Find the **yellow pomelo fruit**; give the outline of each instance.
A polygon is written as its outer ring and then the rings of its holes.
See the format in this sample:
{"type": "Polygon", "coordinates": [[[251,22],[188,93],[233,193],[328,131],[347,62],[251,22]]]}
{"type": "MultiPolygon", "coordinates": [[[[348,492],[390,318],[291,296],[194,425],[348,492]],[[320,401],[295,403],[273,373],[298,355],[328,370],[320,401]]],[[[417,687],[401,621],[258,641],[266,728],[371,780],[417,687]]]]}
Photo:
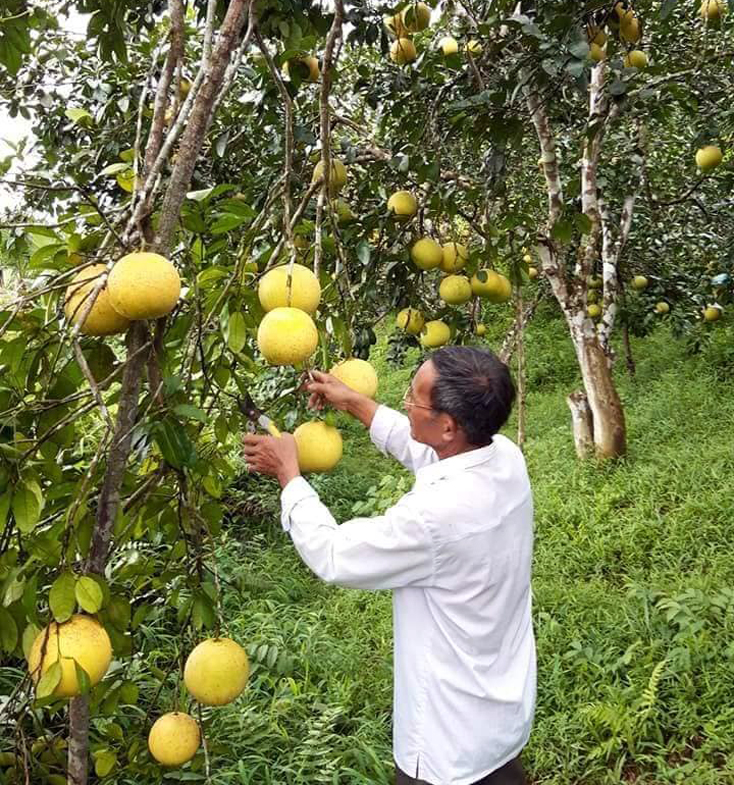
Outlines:
{"type": "Polygon", "coordinates": [[[428,5],[422,2],[411,3],[411,4],[402,10],[401,17],[404,26],[407,31],[413,33],[425,30],[430,24],[431,11],[428,5]]]}
{"type": "Polygon", "coordinates": [[[530,279],[536,279],[538,276],[538,269],[532,266],[528,268],[528,274],[530,279]]]}
{"type": "MultiPolygon", "coordinates": [[[[130,324],[129,320],[119,314],[112,306],[108,289],[106,284],[99,294],[90,312],[81,328],[81,333],[88,335],[107,335],[119,333],[126,331],[130,324]]],[[[65,293],[64,312],[66,316],[75,325],[81,318],[97,279],[106,269],[105,264],[97,264],[86,268],[78,273],[72,280],[65,293]]]]}
{"type": "Polygon", "coordinates": [[[422,329],[425,323],[424,315],[419,310],[411,308],[406,308],[399,312],[396,319],[396,325],[410,334],[417,335],[422,329]]]}
{"type": "Polygon", "coordinates": [[[669,303],[661,301],[655,305],[655,309],[658,313],[663,314],[667,314],[670,309],[669,303]]]}
{"type": "Polygon", "coordinates": [[[258,288],[258,295],[261,306],[267,312],[279,307],[290,307],[300,309],[312,315],[317,310],[321,297],[321,289],[318,279],[310,269],[302,265],[294,264],[292,270],[290,293],[288,289],[288,274],[290,265],[282,265],[269,270],[261,279],[258,288]]]}
{"type": "Polygon", "coordinates": [[[426,348],[436,348],[446,344],[450,340],[451,334],[449,326],[440,320],[434,320],[426,323],[421,331],[420,340],[421,344],[426,348]]]}
{"type": "Polygon", "coordinates": [[[587,315],[593,319],[596,319],[600,317],[602,313],[602,309],[601,306],[595,303],[587,305],[587,315]]]}
{"type": "Polygon", "coordinates": [[[644,69],[648,64],[648,58],[645,52],[638,49],[636,49],[629,52],[624,59],[624,65],[627,67],[634,67],[638,69],[644,69]]]}
{"type": "MultiPolygon", "coordinates": [[[[347,181],[347,171],[343,162],[338,159],[331,158],[331,169],[332,175],[330,179],[329,188],[330,192],[334,195],[343,188],[347,181]]],[[[312,182],[315,182],[323,176],[324,172],[323,160],[319,160],[315,167],[312,176],[312,182]]]]}
{"type": "Polygon", "coordinates": [[[713,22],[718,22],[727,10],[727,6],[724,0],[703,0],[699,9],[699,14],[704,21],[713,22]]]}
{"type": "Polygon", "coordinates": [[[301,471],[305,473],[316,472],[327,472],[332,470],[342,457],[343,449],[342,437],[337,429],[321,421],[312,421],[301,424],[293,433],[297,445],[299,466],[301,471]]]}
{"type": "Polygon", "coordinates": [[[478,324],[475,329],[475,333],[477,336],[481,336],[485,335],[486,331],[486,325],[482,324],[478,324]]]}
{"type": "Polygon", "coordinates": [[[276,307],[265,315],[258,328],[257,343],[262,354],[269,363],[275,365],[291,365],[308,359],[318,347],[318,331],[310,315],[304,311],[293,307],[276,307]]]}
{"type": "Polygon", "coordinates": [[[389,198],[387,204],[388,211],[393,214],[397,220],[406,221],[413,217],[417,211],[417,201],[411,192],[405,190],[401,190],[392,194],[389,198]]]}
{"type": "Polygon", "coordinates": [[[620,36],[623,41],[632,44],[636,43],[640,40],[641,34],[641,30],[639,21],[631,9],[620,22],[620,36]]]}
{"type": "Polygon", "coordinates": [[[445,272],[450,273],[456,272],[464,267],[468,259],[468,249],[463,245],[453,242],[442,245],[442,260],[439,267],[445,272]]]}
{"type": "Polygon", "coordinates": [[[603,30],[595,29],[592,32],[593,34],[590,39],[590,42],[596,44],[601,47],[605,45],[607,41],[607,35],[603,30]]]}
{"type": "Polygon", "coordinates": [[[121,315],[131,320],[154,319],[166,315],[174,308],[180,295],[181,285],[179,274],[171,262],[159,254],[146,252],[136,252],[122,257],[113,267],[108,280],[111,306],[121,315]]]}
{"type": "Polygon", "coordinates": [[[187,689],[198,702],[210,706],[219,706],[227,704],[236,699],[245,688],[249,674],[249,662],[245,650],[236,642],[228,638],[212,638],[199,643],[190,653],[184,666],[184,681],[187,689]]]}
{"type": "Polygon", "coordinates": [[[188,95],[192,87],[192,83],[187,79],[183,78],[180,83],[179,88],[179,94],[181,99],[185,99],[188,95]]]}
{"type": "Polygon", "coordinates": [[[594,42],[590,43],[589,56],[592,60],[596,62],[600,62],[606,57],[606,53],[605,49],[594,42]]]}
{"type": "Polygon", "coordinates": [[[587,303],[596,303],[599,299],[600,292],[597,290],[592,289],[587,292],[587,303]]]}
{"type": "Polygon", "coordinates": [[[367,361],[357,358],[352,358],[344,361],[333,367],[329,372],[349,387],[363,395],[371,398],[375,397],[378,387],[378,376],[373,366],[367,361]]]}
{"type": "Polygon", "coordinates": [[[695,159],[698,166],[704,173],[718,166],[721,162],[723,158],[721,149],[718,146],[710,145],[701,148],[697,151],[695,159]]]}
{"type": "Polygon", "coordinates": [[[603,280],[601,277],[592,275],[588,278],[587,282],[590,289],[601,289],[603,286],[603,280]]]}
{"type": "Polygon", "coordinates": [[[400,37],[391,45],[390,52],[390,59],[397,64],[402,65],[415,60],[417,56],[417,51],[415,46],[409,38],[400,37]]]}
{"type": "Polygon", "coordinates": [[[533,259],[531,255],[526,253],[523,256],[523,261],[527,264],[532,264],[533,259]]]}
{"type": "Polygon", "coordinates": [[[722,310],[720,307],[712,306],[707,306],[703,311],[703,317],[705,321],[710,322],[716,321],[720,318],[722,314],[722,310]]]}
{"type": "Polygon", "coordinates": [[[443,259],[443,249],[439,244],[430,238],[425,237],[417,241],[412,247],[410,253],[412,260],[420,269],[427,270],[432,269],[439,266],[443,259]]]}
{"type": "Polygon", "coordinates": [[[392,16],[388,16],[383,19],[385,25],[389,32],[399,38],[407,35],[409,31],[406,28],[401,13],[398,13],[392,16]]]}
{"type": "Polygon", "coordinates": [[[449,56],[458,52],[458,43],[452,36],[447,36],[440,39],[438,43],[439,48],[440,48],[445,56],[449,56]]]}
{"type": "Polygon", "coordinates": [[[465,48],[467,52],[476,57],[480,56],[483,50],[482,44],[478,41],[474,39],[468,41],[465,48]]]}
{"type": "Polygon", "coordinates": [[[472,288],[469,279],[464,276],[458,275],[447,275],[441,282],[439,286],[439,297],[448,304],[455,305],[463,304],[472,298],[472,288]]]}
{"type": "Polygon", "coordinates": [[[290,76],[290,68],[300,66],[303,70],[304,75],[306,75],[306,81],[313,82],[317,82],[320,77],[320,72],[318,60],[315,56],[308,56],[300,58],[295,58],[284,63],[281,69],[286,76],[290,76]]]}
{"type": "Polygon", "coordinates": [[[648,285],[648,280],[645,276],[637,275],[633,278],[632,285],[635,290],[641,291],[645,289],[648,285]]]}
{"type": "Polygon", "coordinates": [[[81,693],[76,674],[75,661],[86,673],[93,687],[104,677],[112,658],[112,651],[110,639],[103,626],[95,618],[77,613],[66,622],[60,624],[53,622],[41,631],[32,644],[28,659],[30,675],[36,684],[53,663],[60,659],[62,673],[60,682],[53,691],[55,697],[72,697],[81,693]]]}
{"type": "Polygon", "coordinates": [[[471,288],[473,293],[480,297],[488,299],[494,303],[501,303],[507,301],[511,295],[511,285],[509,281],[505,276],[488,269],[482,269],[473,275],[471,282],[471,288]]]}
{"type": "Polygon", "coordinates": [[[152,756],[161,764],[165,766],[173,767],[182,765],[194,757],[200,745],[200,732],[196,720],[188,714],[181,712],[172,712],[163,715],[154,723],[148,737],[148,745],[152,756]]]}

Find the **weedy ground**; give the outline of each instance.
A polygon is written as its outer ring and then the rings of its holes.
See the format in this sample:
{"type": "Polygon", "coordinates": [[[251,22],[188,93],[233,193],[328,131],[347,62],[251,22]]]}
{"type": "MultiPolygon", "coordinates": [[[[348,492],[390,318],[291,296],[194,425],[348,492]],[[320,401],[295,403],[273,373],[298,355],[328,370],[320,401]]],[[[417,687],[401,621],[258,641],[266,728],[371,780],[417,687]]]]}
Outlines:
{"type": "MultiPolygon", "coordinates": [[[[533,589],[539,672],[536,721],[524,760],[533,783],[601,785],[611,783],[711,785],[734,782],[734,358],[732,327],[720,329],[703,353],[691,357],[663,326],[651,336],[632,341],[638,374],[630,379],[620,358],[616,373],[628,423],[629,453],[624,460],[604,465],[579,463],[575,458],[565,397],[577,383],[576,365],[563,323],[542,311],[528,329],[527,459],[537,507],[533,589]]],[[[233,635],[248,643],[254,670],[246,694],[233,706],[217,711],[210,724],[210,749],[216,753],[214,783],[391,783],[392,628],[390,592],[371,593],[325,586],[304,567],[280,525],[277,487],[271,482],[242,476],[229,491],[229,523],[219,566],[228,588],[223,606],[233,635]]],[[[360,424],[342,419],[346,455],[333,474],[313,478],[313,484],[339,521],[380,512],[412,484],[408,474],[373,448],[360,424]]],[[[380,401],[397,407],[418,358],[417,350],[407,355],[405,368],[393,369],[385,363],[385,343],[380,341],[372,356],[381,376],[380,401]]],[[[500,328],[490,330],[489,345],[497,347],[500,328]]],[[[514,416],[504,432],[515,435],[514,416]]]]}

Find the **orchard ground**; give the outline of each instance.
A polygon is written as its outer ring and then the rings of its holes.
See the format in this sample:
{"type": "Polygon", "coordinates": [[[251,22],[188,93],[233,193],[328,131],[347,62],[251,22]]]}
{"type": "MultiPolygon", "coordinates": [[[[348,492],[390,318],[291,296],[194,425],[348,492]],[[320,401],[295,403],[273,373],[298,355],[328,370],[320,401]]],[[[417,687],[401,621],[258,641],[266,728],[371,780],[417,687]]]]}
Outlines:
{"type": "MultiPolygon", "coordinates": [[[[639,372],[630,380],[619,357],[616,374],[628,419],[631,449],[627,459],[600,467],[577,462],[570,437],[565,396],[576,379],[577,367],[562,322],[541,312],[528,328],[528,406],[526,455],[535,495],[534,619],[538,645],[539,689],[536,723],[524,757],[532,782],[559,785],[616,783],[710,785],[734,781],[734,527],[734,499],[730,491],[734,462],[730,431],[734,415],[734,342],[731,328],[721,325],[704,353],[690,357],[665,327],[632,345],[639,372]]],[[[248,644],[253,666],[249,687],[238,702],[215,713],[209,726],[210,748],[218,756],[212,783],[392,783],[391,751],[392,639],[390,592],[369,593],[324,585],[306,569],[279,524],[277,487],[269,481],[242,475],[228,491],[228,523],[218,566],[225,584],[224,611],[232,636],[248,644]]],[[[373,449],[361,425],[340,415],[346,455],[334,472],[311,480],[340,523],[352,516],[377,514],[412,485],[408,473],[373,449]]],[[[380,373],[379,400],[396,408],[420,354],[413,350],[400,370],[386,365],[384,335],[371,356],[380,373]]],[[[489,346],[500,335],[489,326],[489,346]]],[[[505,433],[515,436],[514,418],[505,433]]]]}

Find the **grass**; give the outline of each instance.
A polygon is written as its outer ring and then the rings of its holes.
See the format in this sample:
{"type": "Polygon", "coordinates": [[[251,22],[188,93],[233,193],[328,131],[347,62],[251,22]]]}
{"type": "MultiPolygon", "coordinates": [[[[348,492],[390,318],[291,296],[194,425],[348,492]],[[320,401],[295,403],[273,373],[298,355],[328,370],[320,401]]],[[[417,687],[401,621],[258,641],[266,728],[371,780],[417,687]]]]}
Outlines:
{"type": "MultiPolygon", "coordinates": [[[[639,374],[630,380],[619,361],[617,379],[627,418],[630,449],[626,459],[602,466],[579,463],[575,458],[565,397],[577,381],[575,361],[562,323],[541,312],[528,331],[527,459],[537,507],[533,589],[539,667],[537,715],[525,762],[534,783],[601,785],[613,783],[712,785],[734,782],[734,539],[733,450],[734,396],[727,381],[732,375],[731,333],[723,330],[707,353],[690,358],[664,329],[633,343],[639,374]]],[[[212,715],[210,734],[216,756],[215,783],[392,783],[390,710],[392,694],[390,595],[327,587],[310,574],[279,527],[277,490],[271,483],[241,477],[230,493],[230,521],[220,566],[224,578],[239,588],[225,595],[224,608],[233,636],[248,642],[254,670],[245,699],[212,715]]],[[[375,451],[360,424],[343,420],[346,455],[332,475],[314,478],[314,484],[339,521],[349,518],[353,504],[367,500],[375,511],[400,490],[394,479],[405,475],[398,466],[375,451]]],[[[381,401],[396,406],[413,370],[386,367],[383,343],[372,356],[381,374],[381,401]]],[[[418,360],[414,351],[405,366],[418,360]]]]}

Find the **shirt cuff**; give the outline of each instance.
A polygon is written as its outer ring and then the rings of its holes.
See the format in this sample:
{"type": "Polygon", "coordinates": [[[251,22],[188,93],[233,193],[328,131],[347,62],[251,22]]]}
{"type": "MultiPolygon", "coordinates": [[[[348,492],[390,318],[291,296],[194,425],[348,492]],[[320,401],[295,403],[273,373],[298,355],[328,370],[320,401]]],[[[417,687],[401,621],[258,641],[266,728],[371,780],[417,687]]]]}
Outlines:
{"type": "Polygon", "coordinates": [[[307,498],[312,497],[318,498],[318,494],[301,475],[290,480],[282,490],[281,495],[281,523],[284,531],[289,531],[291,526],[290,517],[293,510],[300,502],[307,498]]]}
{"type": "Polygon", "coordinates": [[[402,417],[399,413],[392,409],[384,405],[379,405],[376,411],[371,424],[369,434],[374,445],[383,453],[387,454],[387,444],[391,433],[396,423],[396,419],[402,417]]]}

